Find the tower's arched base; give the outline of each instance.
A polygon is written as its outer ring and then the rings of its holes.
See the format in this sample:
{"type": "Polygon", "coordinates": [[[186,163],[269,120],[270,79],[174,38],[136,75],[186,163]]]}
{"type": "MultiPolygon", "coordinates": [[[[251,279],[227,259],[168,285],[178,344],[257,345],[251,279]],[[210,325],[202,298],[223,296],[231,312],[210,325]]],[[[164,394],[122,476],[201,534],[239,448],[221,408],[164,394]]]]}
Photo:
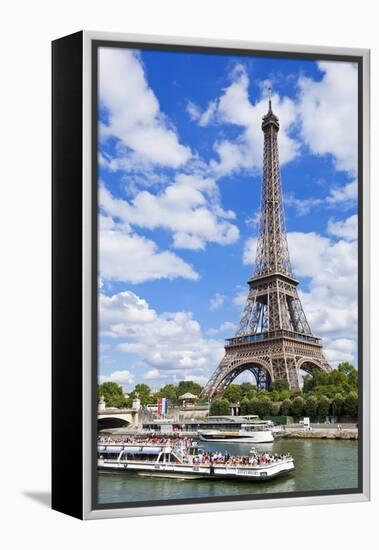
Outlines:
{"type": "Polygon", "coordinates": [[[276,331],[274,335],[269,333],[242,337],[237,337],[229,340],[225,348],[225,354],[221,362],[204,388],[201,397],[211,399],[222,394],[234,379],[245,370],[250,370],[256,377],[258,389],[269,389],[273,381],[280,380],[286,381],[290,389],[299,389],[299,370],[301,369],[311,373],[315,370],[323,370],[327,372],[331,370],[324,356],[318,339],[313,337],[306,337],[293,333],[288,336],[284,331],[276,331]]]}
{"type": "Polygon", "coordinates": [[[243,364],[234,368],[226,373],[225,377],[221,379],[217,387],[212,395],[213,398],[217,396],[222,394],[229,385],[241,374],[246,371],[251,372],[254,376],[256,384],[258,390],[269,390],[271,387],[271,376],[267,369],[261,365],[257,363],[250,363],[246,364],[243,364]]]}

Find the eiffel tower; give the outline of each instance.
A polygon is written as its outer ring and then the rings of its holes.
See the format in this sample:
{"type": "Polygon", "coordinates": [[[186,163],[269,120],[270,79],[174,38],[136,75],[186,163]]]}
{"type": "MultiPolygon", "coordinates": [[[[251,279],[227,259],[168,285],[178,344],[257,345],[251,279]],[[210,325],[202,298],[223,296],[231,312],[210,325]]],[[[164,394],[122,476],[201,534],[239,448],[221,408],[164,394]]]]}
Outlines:
{"type": "Polygon", "coordinates": [[[263,117],[262,128],[264,137],[263,179],[262,183],[261,208],[254,276],[248,280],[249,291],[238,329],[234,337],[226,340],[224,357],[203,390],[202,396],[211,399],[221,394],[234,379],[242,372],[248,370],[254,374],[258,389],[270,389],[272,382],[279,380],[287,382],[290,389],[299,388],[299,369],[311,373],[316,369],[328,372],[331,370],[324,356],[320,339],[313,335],[297,292],[298,281],[293,277],[288,248],[282,197],[277,136],[279,129],[279,119],[272,111],[270,97],[268,113],[263,117]]]}

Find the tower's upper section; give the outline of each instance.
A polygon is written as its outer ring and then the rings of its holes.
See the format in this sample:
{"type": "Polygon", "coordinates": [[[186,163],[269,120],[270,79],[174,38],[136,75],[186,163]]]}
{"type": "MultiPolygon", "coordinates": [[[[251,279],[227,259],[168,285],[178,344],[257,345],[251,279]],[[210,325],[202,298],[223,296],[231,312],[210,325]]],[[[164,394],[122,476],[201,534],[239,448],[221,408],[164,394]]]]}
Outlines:
{"type": "Polygon", "coordinates": [[[263,170],[260,221],[258,237],[254,277],[258,277],[278,273],[292,278],[292,272],[289,255],[285,224],[280,176],[280,169],[277,137],[279,130],[279,118],[273,113],[270,98],[268,112],[262,119],[262,129],[264,136],[264,147],[263,170]]]}
{"type": "Polygon", "coordinates": [[[271,99],[269,99],[269,110],[267,114],[263,117],[262,122],[262,129],[264,132],[271,126],[273,126],[278,132],[279,130],[279,120],[278,118],[272,111],[271,99]]]}

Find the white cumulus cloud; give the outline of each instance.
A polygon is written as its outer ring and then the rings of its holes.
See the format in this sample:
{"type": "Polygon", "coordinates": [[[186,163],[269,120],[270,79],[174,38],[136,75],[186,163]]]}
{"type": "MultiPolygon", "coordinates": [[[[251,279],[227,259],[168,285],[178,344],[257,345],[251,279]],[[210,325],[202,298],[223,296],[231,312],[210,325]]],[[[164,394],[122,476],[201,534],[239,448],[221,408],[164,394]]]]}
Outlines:
{"type": "Polygon", "coordinates": [[[336,221],[332,219],[328,221],[328,233],[336,237],[340,237],[347,240],[352,241],[357,240],[358,230],[358,216],[355,214],[344,220],[336,221]]]}
{"type": "Polygon", "coordinates": [[[100,294],[100,303],[99,316],[102,335],[119,339],[118,350],[127,353],[138,353],[140,358],[136,368],[147,368],[145,375],[149,379],[161,372],[169,371],[173,374],[178,374],[180,379],[186,376],[191,378],[195,374],[210,373],[217,365],[223,355],[223,341],[205,338],[198,322],[194,320],[191,312],[168,312],[159,314],[145,301],[129,290],[109,297],[100,294]]]}
{"type": "MultiPolygon", "coordinates": [[[[237,64],[231,74],[231,84],[223,90],[223,94],[218,98],[211,101],[204,112],[192,103],[190,107],[190,112],[193,119],[198,121],[200,126],[205,126],[212,123],[230,124],[241,128],[241,132],[235,140],[219,139],[214,145],[214,149],[220,159],[209,162],[211,170],[219,177],[244,169],[260,168],[262,164],[263,134],[261,129],[262,117],[267,113],[268,107],[267,97],[263,97],[254,104],[249,98],[249,78],[246,68],[241,64],[237,64]]],[[[299,154],[300,143],[290,136],[290,130],[296,119],[296,104],[289,98],[274,94],[272,98],[275,114],[279,117],[281,128],[278,137],[281,163],[283,164],[292,160],[299,154]]]]}
{"type": "Polygon", "coordinates": [[[321,79],[317,80],[304,76],[299,79],[300,97],[298,105],[298,109],[300,116],[302,138],[309,147],[312,153],[319,155],[332,154],[337,169],[355,173],[357,169],[357,145],[358,133],[357,129],[358,117],[358,73],[356,63],[322,61],[317,64],[323,74],[321,79]]]}
{"type": "Polygon", "coordinates": [[[137,194],[131,202],[121,199],[115,199],[103,185],[100,190],[100,205],[110,216],[119,218],[128,224],[153,230],[159,228],[165,229],[173,234],[173,245],[178,248],[199,249],[204,249],[207,242],[212,242],[223,245],[227,245],[236,241],[239,236],[239,228],[228,220],[234,217],[234,213],[230,211],[224,211],[219,204],[218,188],[214,180],[197,176],[181,174],[176,177],[174,184],[167,186],[160,194],[153,194],[145,190],[137,194]]]}
{"type": "Polygon", "coordinates": [[[100,228],[99,237],[99,252],[100,274],[101,278],[125,282],[140,283],[146,281],[165,278],[172,279],[179,277],[195,280],[199,277],[194,268],[170,251],[159,251],[155,242],[132,232],[126,224],[115,223],[110,216],[99,216],[100,228]]]}
{"type": "Polygon", "coordinates": [[[224,304],[226,296],[219,293],[217,293],[210,299],[209,304],[209,306],[211,310],[216,310],[220,308],[224,304]]]}
{"type": "Polygon", "coordinates": [[[207,330],[207,334],[213,336],[219,334],[228,332],[230,335],[234,335],[235,332],[237,328],[237,324],[228,321],[224,321],[219,327],[215,328],[211,328],[207,330]]]}
{"type": "Polygon", "coordinates": [[[189,148],[179,143],[179,139],[175,128],[165,115],[160,109],[159,101],[153,91],[149,86],[141,59],[136,51],[120,48],[112,48],[104,47],[99,49],[99,87],[100,105],[107,113],[107,122],[102,124],[100,128],[102,139],[113,137],[118,139],[121,164],[124,156],[127,162],[133,161],[139,163],[143,162],[176,168],[187,162],[192,154],[189,148]]]}
{"type": "Polygon", "coordinates": [[[108,376],[102,375],[99,376],[99,381],[100,383],[107,382],[114,382],[122,386],[129,385],[133,383],[134,379],[134,375],[127,370],[118,370],[113,372],[109,375],[108,376]]]}
{"type": "Polygon", "coordinates": [[[334,205],[343,203],[352,204],[356,202],[357,198],[358,189],[357,180],[346,183],[345,185],[333,187],[330,192],[326,199],[327,204],[334,205]]]}
{"type": "Polygon", "coordinates": [[[244,265],[250,265],[254,263],[256,258],[257,238],[255,237],[250,237],[252,238],[248,238],[245,242],[243,254],[243,260],[242,260],[244,265]]]}

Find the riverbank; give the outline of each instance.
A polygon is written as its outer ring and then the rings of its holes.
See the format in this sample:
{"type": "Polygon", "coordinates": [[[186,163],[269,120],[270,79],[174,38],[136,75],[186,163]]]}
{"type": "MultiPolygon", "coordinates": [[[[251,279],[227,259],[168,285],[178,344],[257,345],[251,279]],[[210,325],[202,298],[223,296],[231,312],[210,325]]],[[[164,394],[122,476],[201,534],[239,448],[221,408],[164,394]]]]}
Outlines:
{"type": "Polygon", "coordinates": [[[284,429],[275,433],[275,438],[280,439],[317,439],[340,440],[358,440],[358,429],[343,429],[341,430],[330,428],[327,429],[311,430],[306,431],[297,429],[284,429]]]}

